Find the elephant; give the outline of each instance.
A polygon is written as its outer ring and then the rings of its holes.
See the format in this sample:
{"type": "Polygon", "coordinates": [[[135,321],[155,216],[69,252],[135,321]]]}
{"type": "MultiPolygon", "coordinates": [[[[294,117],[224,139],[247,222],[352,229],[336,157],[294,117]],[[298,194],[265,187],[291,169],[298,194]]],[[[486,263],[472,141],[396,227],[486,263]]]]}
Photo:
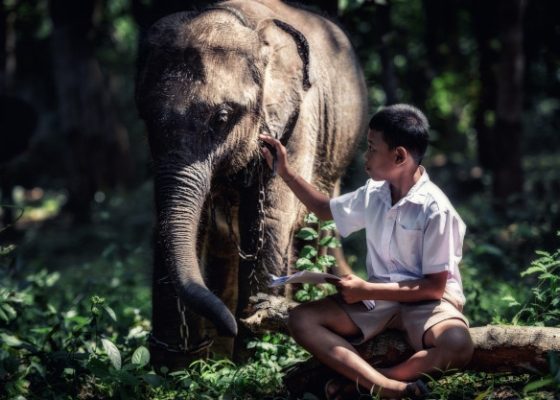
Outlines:
{"type": "Polygon", "coordinates": [[[294,260],[294,234],[303,224],[305,210],[286,185],[264,162],[258,135],[263,133],[275,136],[286,146],[291,166],[304,178],[326,193],[333,194],[367,127],[367,92],[362,70],[348,38],[336,24],[312,12],[275,0],[232,0],[217,3],[199,12],[180,12],[162,18],[149,29],[140,48],[135,95],[139,115],[146,125],[153,166],[155,207],[152,336],[150,341],[153,362],[177,366],[207,349],[208,341],[205,334],[224,338],[235,337],[238,332],[237,322],[248,305],[250,295],[267,289],[269,274],[287,274],[294,260]]]}

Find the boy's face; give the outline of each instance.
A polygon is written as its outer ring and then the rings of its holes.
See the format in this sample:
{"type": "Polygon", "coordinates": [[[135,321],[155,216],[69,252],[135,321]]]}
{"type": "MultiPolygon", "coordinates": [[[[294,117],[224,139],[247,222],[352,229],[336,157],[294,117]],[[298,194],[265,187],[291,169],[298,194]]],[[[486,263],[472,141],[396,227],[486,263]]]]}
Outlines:
{"type": "Polygon", "coordinates": [[[390,150],[388,144],[384,141],[382,133],[378,131],[370,129],[368,133],[368,146],[365,155],[365,167],[366,171],[371,178],[375,180],[387,180],[391,178],[395,170],[396,164],[396,154],[395,149],[390,150]]]}

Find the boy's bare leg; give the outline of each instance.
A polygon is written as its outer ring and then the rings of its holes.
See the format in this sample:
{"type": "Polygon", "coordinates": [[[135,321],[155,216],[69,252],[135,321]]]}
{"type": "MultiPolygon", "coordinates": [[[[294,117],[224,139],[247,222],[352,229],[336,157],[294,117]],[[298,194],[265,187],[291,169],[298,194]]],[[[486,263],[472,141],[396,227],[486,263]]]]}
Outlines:
{"type": "Polygon", "coordinates": [[[395,396],[400,397],[405,391],[407,384],[397,380],[389,379],[377,371],[363,359],[359,356],[354,347],[341,336],[352,336],[360,333],[359,329],[345,312],[332,300],[327,298],[315,302],[303,304],[292,310],[289,315],[288,327],[295,340],[303,347],[325,364],[350,380],[358,383],[369,392],[373,389],[373,393],[379,393],[384,396],[395,396]]]}
{"type": "Polygon", "coordinates": [[[462,368],[470,361],[474,347],[467,327],[460,319],[449,319],[436,324],[425,333],[424,341],[428,349],[422,350],[416,353],[407,360],[402,363],[390,368],[378,370],[390,379],[409,381],[416,379],[425,374],[444,371],[453,368],[462,368]]]}

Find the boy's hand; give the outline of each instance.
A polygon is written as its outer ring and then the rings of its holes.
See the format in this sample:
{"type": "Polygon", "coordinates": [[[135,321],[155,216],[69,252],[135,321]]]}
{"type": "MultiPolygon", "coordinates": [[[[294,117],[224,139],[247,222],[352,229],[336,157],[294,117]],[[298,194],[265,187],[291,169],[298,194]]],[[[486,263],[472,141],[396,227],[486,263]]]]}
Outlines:
{"type": "MultiPolygon", "coordinates": [[[[285,148],[280,141],[268,135],[259,134],[259,139],[271,146],[276,152],[276,166],[277,172],[283,180],[288,181],[292,179],[294,174],[289,168],[287,164],[287,153],[285,148]]],[[[274,157],[270,150],[266,147],[262,147],[261,151],[266,160],[268,165],[272,170],[274,167],[274,157]]]]}
{"type": "Polygon", "coordinates": [[[337,281],[336,286],[338,291],[346,303],[351,304],[369,298],[367,297],[366,288],[367,282],[361,278],[352,274],[342,276],[341,280],[337,281]]]}

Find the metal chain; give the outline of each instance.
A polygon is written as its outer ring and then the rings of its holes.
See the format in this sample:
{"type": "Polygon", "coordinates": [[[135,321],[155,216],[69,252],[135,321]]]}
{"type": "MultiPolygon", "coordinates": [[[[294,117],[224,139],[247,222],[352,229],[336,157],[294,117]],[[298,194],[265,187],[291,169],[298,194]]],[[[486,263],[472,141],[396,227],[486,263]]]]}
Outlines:
{"type": "MultiPolygon", "coordinates": [[[[228,227],[230,241],[237,247],[239,256],[244,260],[257,262],[264,246],[264,236],[265,232],[264,228],[265,224],[265,214],[264,210],[266,198],[266,194],[264,188],[264,182],[263,163],[259,161],[257,168],[259,183],[258,212],[258,229],[257,246],[255,252],[251,254],[245,252],[241,249],[239,240],[233,226],[233,219],[231,213],[231,205],[225,207],[225,216],[228,227]]],[[[250,276],[254,276],[254,269],[250,276]]]]}
{"type": "MultiPolygon", "coordinates": [[[[195,354],[206,350],[213,344],[213,340],[207,336],[199,343],[193,347],[189,347],[189,330],[186,315],[186,308],[178,296],[177,299],[177,308],[180,318],[179,332],[182,343],[175,345],[171,345],[159,339],[151,332],[147,341],[151,344],[165,349],[166,351],[178,353],[195,354]]],[[[161,283],[169,283],[169,276],[164,276],[157,281],[161,283]]]]}
{"type": "Polygon", "coordinates": [[[188,348],[189,330],[186,319],[186,308],[181,301],[179,297],[177,297],[177,307],[181,321],[179,328],[180,336],[183,342],[182,347],[180,344],[179,347],[182,348],[185,352],[188,348]]]}

